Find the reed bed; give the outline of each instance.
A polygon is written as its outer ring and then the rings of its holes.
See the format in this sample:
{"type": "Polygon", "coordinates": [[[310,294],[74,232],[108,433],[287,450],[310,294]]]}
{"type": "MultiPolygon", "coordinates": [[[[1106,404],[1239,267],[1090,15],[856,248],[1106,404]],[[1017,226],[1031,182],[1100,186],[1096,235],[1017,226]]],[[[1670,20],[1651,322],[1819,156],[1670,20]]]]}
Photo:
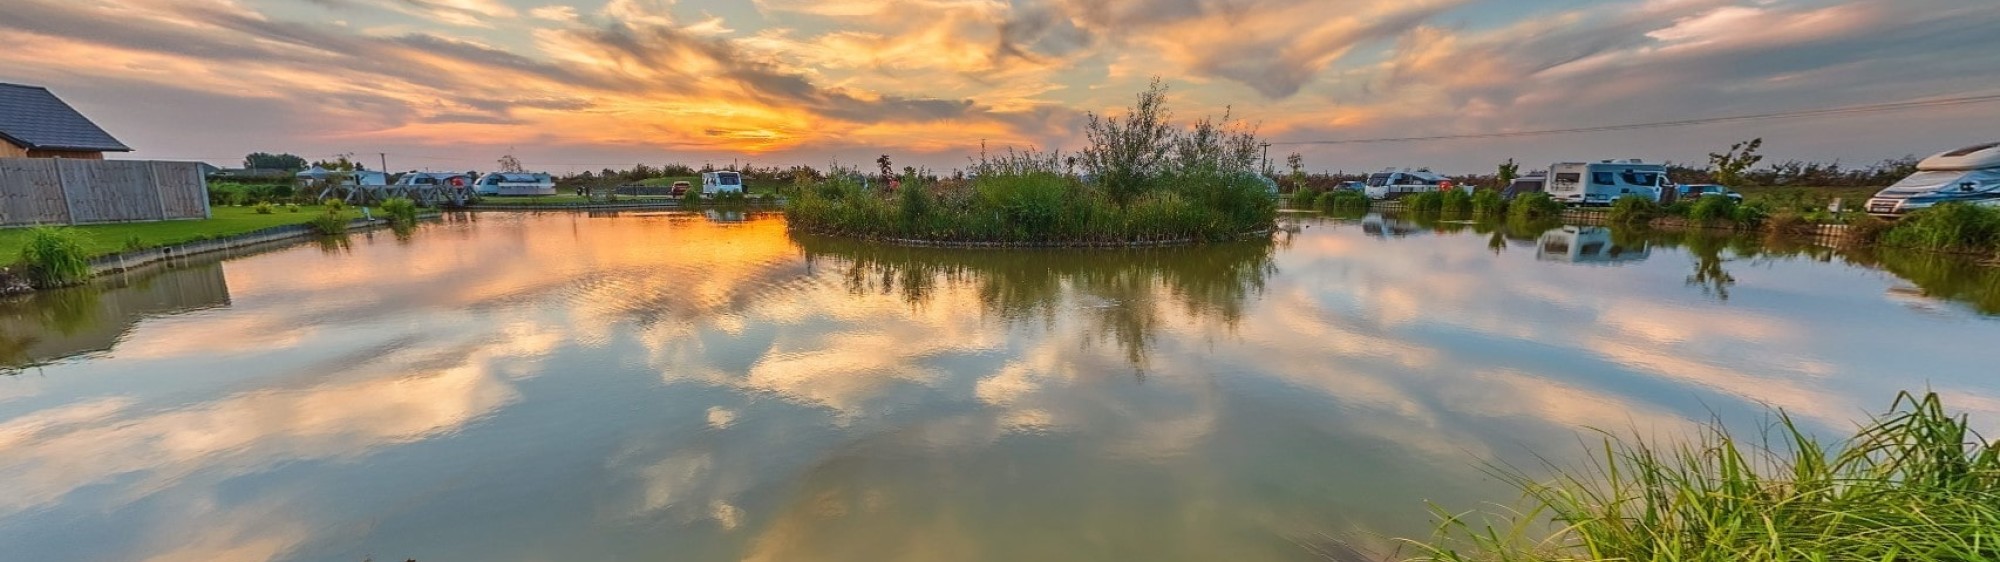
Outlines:
{"type": "Polygon", "coordinates": [[[1525,509],[1501,515],[1439,513],[1443,520],[1434,539],[1416,544],[1424,561],[1562,562],[1575,561],[1688,562],[1907,562],[2000,560],[2000,444],[1989,442],[1972,430],[1966,417],[1951,415],[1936,394],[1900,394],[1888,413],[1860,426],[1851,438],[1827,444],[1783,416],[1756,441],[1747,441],[1714,423],[1694,443],[1665,445],[1641,439],[1606,436],[1594,461],[1575,467],[1550,467],[1557,475],[1544,481],[1515,469],[1499,468],[1491,472],[1524,491],[1525,509]]]}
{"type": "Polygon", "coordinates": [[[1269,231],[1275,223],[1277,202],[1256,168],[1262,147],[1252,128],[1222,120],[1202,119],[1185,128],[1168,122],[1164,88],[1156,83],[1127,114],[1112,118],[1091,117],[1086,150],[1074,155],[1030,150],[979,156],[968,178],[938,180],[912,168],[899,177],[900,189],[886,189],[888,169],[878,181],[869,181],[856,171],[836,169],[827,180],[803,187],[785,211],[791,227],[808,232],[873,239],[909,240],[962,245],[1095,246],[1215,242],[1269,231]]]}

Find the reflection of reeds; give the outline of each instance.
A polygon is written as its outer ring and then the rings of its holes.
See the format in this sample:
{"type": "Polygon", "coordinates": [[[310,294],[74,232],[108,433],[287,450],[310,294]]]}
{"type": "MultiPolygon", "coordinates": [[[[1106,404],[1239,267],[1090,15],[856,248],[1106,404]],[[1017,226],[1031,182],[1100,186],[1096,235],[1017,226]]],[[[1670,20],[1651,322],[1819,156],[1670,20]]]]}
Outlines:
{"type": "Polygon", "coordinates": [[[1078,251],[1020,250],[962,250],[881,245],[798,233],[793,236],[815,267],[827,260],[836,262],[849,291],[858,294],[897,295],[914,306],[926,304],[941,290],[965,286],[977,295],[984,313],[1015,323],[1053,325],[1061,311],[1075,309],[1094,324],[1093,331],[1120,346],[1134,363],[1142,363],[1153,334],[1165,322],[1164,305],[1176,305],[1185,316],[1213,318],[1232,325],[1242,318],[1252,297],[1261,293],[1268,278],[1276,273],[1273,244],[1268,241],[1216,244],[1191,248],[1078,251]]]}
{"type": "Polygon", "coordinates": [[[1596,460],[1577,467],[1551,467],[1557,475],[1547,482],[1506,467],[1493,472],[1524,491],[1528,508],[1482,523],[1469,516],[1443,513],[1438,538],[1421,546],[1425,560],[1561,561],[1584,560],[1681,561],[1951,561],[2000,560],[2000,443],[1989,443],[1971,430],[1965,417],[1948,415],[1937,394],[1915,395],[1900,394],[1889,414],[1861,427],[1853,438],[1834,444],[1822,443],[1780,413],[1779,422],[1756,443],[1744,441],[1716,423],[1695,443],[1665,446],[1639,439],[1605,438],[1596,460]],[[1554,533],[1539,531],[1553,520],[1554,533]]]}

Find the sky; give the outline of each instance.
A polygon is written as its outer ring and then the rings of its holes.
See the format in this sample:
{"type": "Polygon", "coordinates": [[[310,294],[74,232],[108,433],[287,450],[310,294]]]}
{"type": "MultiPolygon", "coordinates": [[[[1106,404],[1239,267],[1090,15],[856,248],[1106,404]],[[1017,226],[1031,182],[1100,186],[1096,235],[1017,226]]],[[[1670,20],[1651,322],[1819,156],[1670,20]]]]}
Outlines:
{"type": "Polygon", "coordinates": [[[2000,9],[1983,0],[611,0],[3,0],[0,11],[0,81],[47,86],[136,151],[128,157],[235,164],[249,151],[290,152],[315,160],[343,155],[392,169],[484,170],[509,153],[531,168],[562,172],[652,164],[871,165],[879,155],[941,171],[964,165],[982,149],[1078,149],[1087,115],[1118,113],[1156,77],[1168,86],[1177,119],[1227,115],[1259,128],[1277,162],[1298,151],[1309,170],[1353,172],[1399,166],[1482,173],[1509,157],[1529,163],[1617,158],[1696,162],[1738,140],[1763,136],[1769,158],[1864,163],[2000,139],[2000,104],[1584,134],[1399,143],[1291,144],[1303,142],[1529,131],[1772,113],[2000,93],[2000,9]]]}

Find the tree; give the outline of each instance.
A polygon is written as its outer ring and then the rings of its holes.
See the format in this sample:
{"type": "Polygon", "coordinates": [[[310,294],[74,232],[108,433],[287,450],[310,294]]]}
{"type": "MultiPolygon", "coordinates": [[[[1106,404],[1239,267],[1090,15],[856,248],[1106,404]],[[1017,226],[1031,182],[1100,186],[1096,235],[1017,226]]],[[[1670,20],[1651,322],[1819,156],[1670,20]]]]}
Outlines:
{"type": "Polygon", "coordinates": [[[1290,178],[1293,190],[1297,190],[1303,187],[1306,181],[1306,174],[1304,170],[1304,164],[1303,157],[1301,153],[1294,152],[1287,156],[1286,162],[1291,171],[1290,178]]]}
{"type": "Polygon", "coordinates": [[[877,162],[880,167],[882,181],[886,183],[895,178],[891,156],[884,154],[878,158],[877,162]]]}
{"type": "Polygon", "coordinates": [[[296,171],[306,169],[307,161],[302,157],[288,153],[276,154],[258,152],[246,155],[244,159],[244,167],[250,169],[274,169],[296,171]]]}
{"type": "Polygon", "coordinates": [[[1156,77],[1148,90],[1138,95],[1137,102],[1126,114],[1116,117],[1104,117],[1094,113],[1089,114],[1086,126],[1087,147],[1084,151],[1085,168],[1115,201],[1122,206],[1128,203],[1146,189],[1150,179],[1161,171],[1173,146],[1174,131],[1166,105],[1167,87],[1156,77]]]}
{"type": "Polygon", "coordinates": [[[499,158],[497,162],[500,172],[517,173],[521,173],[526,171],[519,159],[513,155],[510,151],[499,158]]]}
{"type": "Polygon", "coordinates": [[[1497,178],[1500,189],[1504,189],[1512,183],[1512,181],[1518,177],[1520,166],[1511,158],[1505,162],[1500,164],[1497,171],[1497,178]]]}
{"type": "Polygon", "coordinates": [[[332,160],[322,160],[313,162],[312,165],[324,169],[331,171],[365,171],[365,167],[352,159],[353,155],[350,153],[338,155],[332,160]]]}
{"type": "Polygon", "coordinates": [[[1744,173],[1763,160],[1763,156],[1755,153],[1761,148],[1763,141],[1761,137],[1733,144],[1726,153],[1711,153],[1709,157],[1712,171],[1717,182],[1727,186],[1738,187],[1743,186],[1744,173]]]}

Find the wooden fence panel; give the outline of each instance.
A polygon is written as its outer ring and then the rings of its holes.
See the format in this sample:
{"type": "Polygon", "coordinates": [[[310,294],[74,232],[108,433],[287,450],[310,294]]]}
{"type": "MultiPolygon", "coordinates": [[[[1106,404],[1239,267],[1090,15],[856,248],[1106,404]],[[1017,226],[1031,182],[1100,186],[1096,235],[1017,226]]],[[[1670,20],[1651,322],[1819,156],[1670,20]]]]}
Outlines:
{"type": "Polygon", "coordinates": [[[207,194],[206,184],[199,165],[192,162],[151,162],[153,173],[165,219],[199,219],[208,217],[207,194]]]}
{"type": "Polygon", "coordinates": [[[67,224],[72,221],[62,193],[62,186],[58,174],[57,159],[0,159],[0,226],[11,226],[45,224],[67,224]]]}
{"type": "Polygon", "coordinates": [[[159,192],[153,181],[150,164],[143,161],[94,161],[62,159],[59,164],[63,177],[64,192],[69,198],[73,222],[78,224],[162,219],[159,192]]]}
{"type": "Polygon", "coordinates": [[[198,163],[112,160],[53,159],[22,159],[0,158],[0,227],[36,224],[87,224],[92,223],[206,218],[208,214],[206,184],[198,163]]]}

